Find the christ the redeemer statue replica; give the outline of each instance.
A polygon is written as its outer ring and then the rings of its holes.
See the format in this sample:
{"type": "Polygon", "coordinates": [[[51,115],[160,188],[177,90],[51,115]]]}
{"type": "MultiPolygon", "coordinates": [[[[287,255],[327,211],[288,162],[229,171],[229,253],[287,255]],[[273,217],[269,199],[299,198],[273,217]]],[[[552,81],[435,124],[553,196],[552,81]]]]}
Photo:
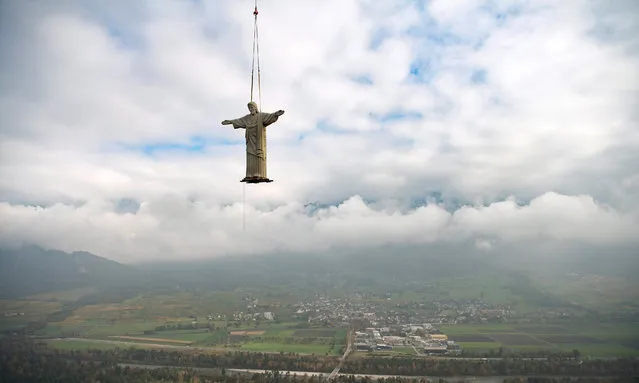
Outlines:
{"type": "Polygon", "coordinates": [[[248,103],[249,114],[237,119],[222,121],[222,125],[233,125],[234,129],[245,129],[246,147],[246,176],[241,182],[253,183],[272,182],[267,176],[266,157],[266,127],[276,122],[280,116],[284,114],[284,110],[280,110],[274,113],[267,113],[259,112],[257,104],[252,101],[248,103]]]}

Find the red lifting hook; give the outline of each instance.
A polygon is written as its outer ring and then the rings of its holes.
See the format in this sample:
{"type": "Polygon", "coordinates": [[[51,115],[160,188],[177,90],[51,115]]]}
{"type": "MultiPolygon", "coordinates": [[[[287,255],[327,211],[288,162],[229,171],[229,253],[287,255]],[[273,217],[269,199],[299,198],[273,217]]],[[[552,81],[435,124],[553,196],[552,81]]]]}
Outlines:
{"type": "Polygon", "coordinates": [[[253,13],[256,17],[258,14],[258,10],[256,6],[253,13]]]}

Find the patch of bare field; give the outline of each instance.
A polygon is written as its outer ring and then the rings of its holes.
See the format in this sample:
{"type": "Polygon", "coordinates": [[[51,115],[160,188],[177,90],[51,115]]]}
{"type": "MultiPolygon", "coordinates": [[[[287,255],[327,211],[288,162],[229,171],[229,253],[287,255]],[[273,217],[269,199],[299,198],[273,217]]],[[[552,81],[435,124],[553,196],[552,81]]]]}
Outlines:
{"type": "Polygon", "coordinates": [[[162,304],[156,307],[161,310],[180,310],[187,309],[188,305],[184,304],[162,304]]]}
{"type": "Polygon", "coordinates": [[[182,318],[163,316],[153,316],[152,319],[158,322],[175,323],[180,323],[188,320],[191,318],[182,318]]]}
{"type": "Polygon", "coordinates": [[[73,315],[66,318],[61,322],[58,322],[59,325],[66,326],[70,326],[82,324],[86,322],[87,321],[83,318],[77,315],[73,315]]]}
{"type": "Polygon", "coordinates": [[[142,310],[143,308],[142,306],[138,306],[118,305],[106,305],[104,306],[97,306],[100,307],[96,310],[101,312],[118,311],[125,311],[138,310],[142,310]]]}
{"type": "Polygon", "coordinates": [[[14,300],[0,299],[0,311],[19,312],[23,312],[27,315],[32,314],[50,313],[60,309],[60,303],[56,302],[35,301],[25,300],[14,300]]]}
{"type": "Polygon", "coordinates": [[[74,311],[74,315],[85,318],[90,318],[95,317],[96,313],[112,311],[117,311],[117,305],[113,305],[109,304],[110,305],[89,305],[79,308],[74,311]]]}
{"type": "Polygon", "coordinates": [[[265,333],[265,331],[263,330],[257,330],[253,331],[234,331],[230,332],[230,335],[261,335],[265,333]]]}
{"type": "Polygon", "coordinates": [[[180,344],[190,344],[194,342],[190,341],[187,341],[171,339],[159,338],[140,337],[126,336],[108,336],[111,338],[123,339],[132,340],[144,341],[159,342],[173,343],[180,344]]]}

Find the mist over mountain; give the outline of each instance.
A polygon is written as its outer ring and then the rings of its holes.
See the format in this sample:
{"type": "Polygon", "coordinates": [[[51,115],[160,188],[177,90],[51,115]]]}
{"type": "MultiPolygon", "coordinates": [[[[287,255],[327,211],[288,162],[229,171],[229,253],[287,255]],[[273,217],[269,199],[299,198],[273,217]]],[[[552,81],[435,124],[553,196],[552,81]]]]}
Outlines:
{"type": "Polygon", "coordinates": [[[18,297],[45,292],[66,290],[83,287],[96,287],[100,288],[138,286],[144,283],[145,275],[134,267],[126,265],[83,251],[68,253],[56,250],[49,250],[33,245],[29,245],[19,248],[0,248],[0,297],[18,297]]]}
{"type": "Polygon", "coordinates": [[[635,307],[635,293],[628,291],[622,297],[614,295],[616,290],[636,287],[638,261],[631,248],[613,248],[605,253],[597,248],[584,249],[580,256],[573,256],[579,249],[568,249],[569,256],[542,252],[536,247],[537,255],[516,253],[490,253],[479,251],[473,242],[462,246],[445,244],[425,248],[417,245],[385,246],[366,252],[356,250],[328,253],[302,254],[271,254],[255,256],[231,256],[189,261],[153,262],[126,265],[86,252],[78,251],[70,253],[33,246],[0,250],[0,297],[14,299],[24,298],[35,294],[90,287],[90,291],[74,301],[66,304],[60,314],[69,315],[75,308],[93,304],[115,303],[144,294],[159,295],[178,292],[252,291],[274,296],[281,294],[301,299],[319,294],[337,295],[358,292],[382,297],[390,293],[413,292],[429,296],[431,300],[479,299],[484,297],[485,288],[489,299],[506,304],[525,303],[548,309],[567,308],[577,310],[593,317],[612,318],[625,307],[635,307]],[[593,276],[596,280],[603,279],[590,296],[576,295],[570,291],[588,288],[593,276]],[[589,303],[593,298],[605,304],[595,307],[589,303]],[[558,286],[569,290],[557,291],[558,286]]]}
{"type": "Polygon", "coordinates": [[[598,275],[613,276],[635,280],[639,280],[639,249],[633,245],[595,245],[577,244],[569,242],[548,244],[541,242],[530,246],[521,248],[506,247],[498,252],[493,253],[490,257],[495,263],[513,269],[550,275],[572,273],[594,274],[598,275]]]}
{"type": "Polygon", "coordinates": [[[571,273],[584,273],[635,279],[639,264],[632,247],[599,249],[591,247],[580,249],[572,247],[565,254],[543,252],[543,247],[536,247],[536,254],[508,253],[489,253],[477,250],[473,243],[462,245],[444,244],[425,248],[417,245],[385,246],[366,252],[357,250],[309,254],[273,254],[254,256],[232,256],[189,261],[147,262],[134,265],[126,265],[83,251],[68,253],[32,245],[19,248],[4,248],[0,250],[0,285],[3,296],[23,296],[48,291],[56,291],[88,286],[109,288],[182,285],[210,289],[229,289],[260,286],[296,286],[321,287],[338,285],[353,290],[374,286],[389,286],[398,287],[411,282],[426,283],[435,280],[479,276],[487,274],[560,275],[571,273]]]}

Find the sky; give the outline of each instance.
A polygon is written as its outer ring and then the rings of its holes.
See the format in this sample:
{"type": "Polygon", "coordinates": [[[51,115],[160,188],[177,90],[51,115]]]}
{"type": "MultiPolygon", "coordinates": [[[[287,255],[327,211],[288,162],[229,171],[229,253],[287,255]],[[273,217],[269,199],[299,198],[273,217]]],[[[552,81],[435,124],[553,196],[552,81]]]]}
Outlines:
{"type": "Polygon", "coordinates": [[[262,111],[286,111],[268,130],[268,174],[274,183],[249,185],[238,182],[246,175],[244,133],[220,122],[245,115],[250,95],[253,25],[253,0],[115,0],[1,1],[0,6],[0,246],[30,243],[65,251],[84,250],[125,263],[271,253],[305,254],[350,249],[364,252],[381,246],[418,245],[425,250],[438,244],[471,243],[482,255],[508,248],[513,257],[565,247],[639,248],[639,5],[635,0],[425,0],[392,0],[258,1],[262,111]]]}

